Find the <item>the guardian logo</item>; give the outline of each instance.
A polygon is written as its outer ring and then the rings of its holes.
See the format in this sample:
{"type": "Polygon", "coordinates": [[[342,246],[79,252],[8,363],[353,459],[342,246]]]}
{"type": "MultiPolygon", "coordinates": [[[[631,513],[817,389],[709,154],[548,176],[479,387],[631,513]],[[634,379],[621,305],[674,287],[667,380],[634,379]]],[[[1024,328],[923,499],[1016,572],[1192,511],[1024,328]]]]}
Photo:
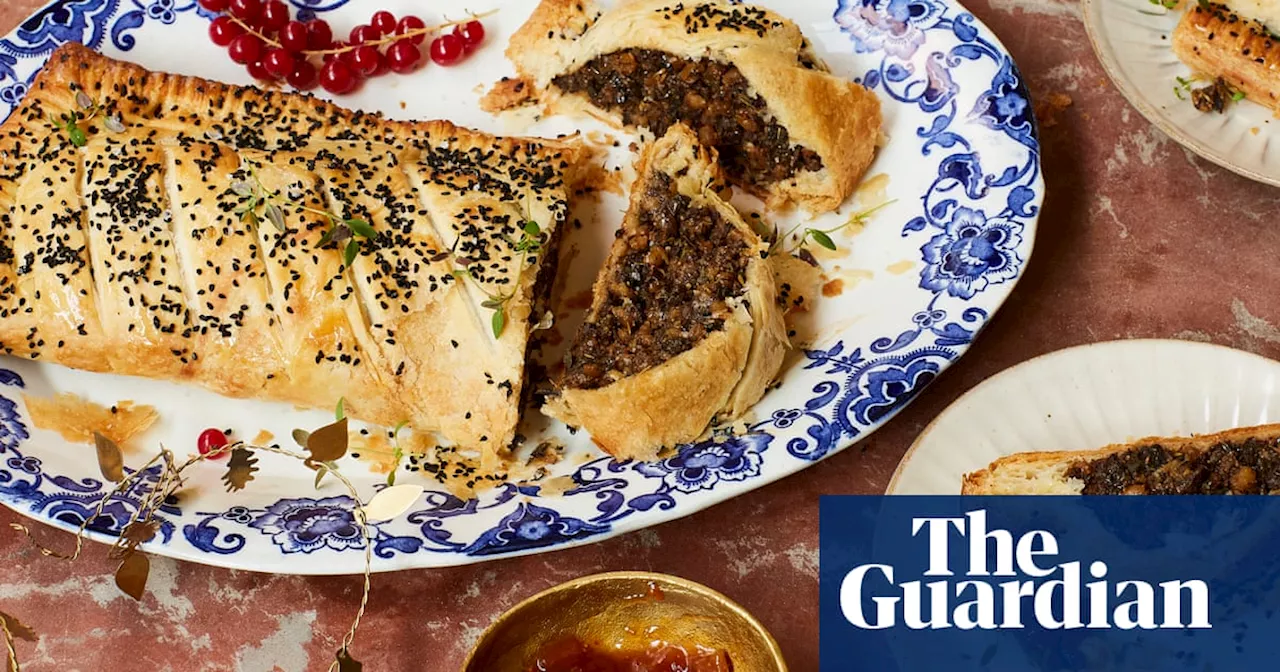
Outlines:
{"type": "Polygon", "coordinates": [[[1025,628],[1028,623],[1047,629],[1211,629],[1209,585],[1198,579],[1164,581],[1157,585],[1137,580],[1108,581],[1106,563],[1098,559],[1087,564],[1088,583],[1080,561],[1054,563],[1059,544],[1052,532],[1033,530],[1015,539],[1011,531],[1000,529],[987,530],[986,510],[976,510],[955,518],[912,518],[911,536],[928,540],[928,569],[922,574],[927,577],[957,577],[949,561],[950,544],[956,537],[968,543],[968,565],[960,579],[948,578],[924,582],[917,580],[895,583],[895,567],[883,564],[863,564],[846,573],[840,585],[839,602],[844,618],[857,628],[875,630],[897,627],[900,623],[913,630],[953,628],[991,630],[1025,628]]]}

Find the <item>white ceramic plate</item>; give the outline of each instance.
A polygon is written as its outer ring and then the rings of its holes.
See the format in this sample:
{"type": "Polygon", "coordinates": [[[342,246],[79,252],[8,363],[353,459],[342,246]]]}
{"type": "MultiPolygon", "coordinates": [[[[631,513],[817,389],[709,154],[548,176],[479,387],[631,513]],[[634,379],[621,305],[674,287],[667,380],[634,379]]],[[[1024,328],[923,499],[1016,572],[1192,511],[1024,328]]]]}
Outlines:
{"type": "MultiPolygon", "coordinates": [[[[533,446],[544,436],[560,437],[569,455],[551,471],[565,493],[546,492],[542,482],[512,483],[465,502],[422,478],[401,472],[399,483],[424,483],[430,489],[402,518],[372,526],[375,571],[456,564],[577,545],[679,517],[770,483],[849,446],[883,424],[961,355],[1012,289],[1030,256],[1043,189],[1032,109],[1016,66],[994,36],[952,0],[792,0],[768,2],[799,23],[839,74],[863,81],[882,97],[889,141],[869,173],[870,194],[826,219],[823,227],[879,198],[895,199],[854,240],[842,236],[840,255],[819,254],[832,277],[844,281],[843,295],[822,300],[800,329],[812,335],[812,347],[793,356],[778,387],[757,405],[746,436],[683,447],[676,456],[654,464],[617,463],[600,455],[583,433],[570,437],[560,425],[533,422],[523,430],[533,446]]],[[[201,428],[222,427],[249,441],[263,428],[287,446],[291,428],[317,428],[332,419],[326,412],[299,412],[285,405],[222,398],[193,387],[72,371],[55,366],[0,358],[0,500],[22,513],[68,529],[80,524],[104,489],[89,447],[71,444],[32,426],[21,395],[73,391],[107,406],[126,398],[158,406],[162,420],[143,443],[189,453],[201,428]]],[[[151,552],[235,568],[304,574],[353,573],[363,569],[363,544],[352,516],[352,503],[335,483],[316,491],[310,473],[288,458],[261,454],[261,472],[246,490],[229,496],[218,481],[222,464],[200,465],[182,499],[165,508],[160,536],[147,546],[151,552]]],[[[248,76],[206,39],[208,19],[191,0],[63,0],[36,14],[0,43],[0,118],[20,99],[31,77],[56,44],[71,39],[154,68],[248,84],[248,76]]],[[[404,118],[442,117],[494,132],[552,134],[576,128],[567,118],[518,127],[477,110],[481,89],[511,71],[501,54],[508,35],[528,17],[533,2],[502,2],[499,14],[486,20],[489,44],[463,65],[377,79],[341,103],[404,118]]],[[[626,205],[612,196],[578,214],[587,225],[572,241],[580,247],[566,296],[588,286],[626,205]]],[[[322,13],[340,35],[370,16],[373,3],[340,0],[292,0],[296,9],[322,13]]],[[[116,497],[93,527],[99,538],[109,538],[138,506],[139,492],[116,497]]],[[[341,466],[367,500],[384,479],[362,462],[347,458],[341,466]]],[[[408,0],[384,0],[376,4],[400,14],[410,8],[432,23],[443,18],[435,10],[408,0]]],[[[480,12],[498,3],[478,1],[466,8],[480,12]]],[[[148,455],[143,450],[127,457],[137,467],[148,455]]]]}
{"type": "Polygon", "coordinates": [[[1007,369],[969,391],[944,411],[922,433],[901,462],[888,487],[887,494],[959,495],[963,475],[984,468],[1000,457],[1024,451],[1085,450],[1146,437],[1198,434],[1280,421],[1280,362],[1221,346],[1174,340],[1127,340],[1087,345],[1051,353],[1007,369]]]}
{"type": "Polygon", "coordinates": [[[1204,113],[1195,109],[1186,93],[1181,100],[1175,90],[1178,77],[1191,78],[1193,71],[1176,58],[1170,45],[1171,35],[1182,13],[1182,9],[1168,10],[1147,0],[1084,0],[1081,12],[1094,49],[1108,74],[1124,96],[1153,124],[1176,141],[1201,156],[1236,173],[1264,183],[1280,186],[1280,121],[1276,121],[1271,110],[1247,100],[1233,104],[1223,113],[1204,113]]]}

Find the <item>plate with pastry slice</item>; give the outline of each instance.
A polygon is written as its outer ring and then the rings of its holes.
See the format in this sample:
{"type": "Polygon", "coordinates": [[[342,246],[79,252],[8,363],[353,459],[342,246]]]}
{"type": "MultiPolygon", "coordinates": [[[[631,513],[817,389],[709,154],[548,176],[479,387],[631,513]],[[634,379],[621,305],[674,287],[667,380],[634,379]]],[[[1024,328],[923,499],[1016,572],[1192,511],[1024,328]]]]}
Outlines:
{"type": "Polygon", "coordinates": [[[1039,494],[1280,494],[1280,385],[1280,362],[1242,351],[1205,343],[1167,340],[1127,340],[1086,345],[1047,354],[1005,370],[969,391],[938,416],[918,438],[894,473],[888,494],[973,494],[1002,495],[1039,494]]]}
{"type": "Polygon", "coordinates": [[[361,47],[324,39],[370,22],[369,3],[293,1],[268,13],[308,23],[275,29],[208,1],[131,6],[89,0],[39,11],[0,42],[0,502],[60,528],[186,560],[265,572],[344,574],[439,566],[573,547],[683,516],[761,487],[838,453],[878,429],[963,354],[1012,291],[1032,253],[1043,188],[1033,110],[1017,67],[997,39],[957,3],[946,0],[761,2],[635,0],[479,2],[440,15],[408,0],[377,3],[405,23],[357,29],[361,47]]]}
{"type": "Polygon", "coordinates": [[[1280,2],[1264,0],[1084,0],[1083,15],[1093,47],[1109,76],[1128,100],[1152,123],[1180,144],[1212,162],[1257,181],[1280,186],[1280,126],[1275,117],[1280,101],[1280,42],[1275,36],[1280,29],[1280,2]]]}

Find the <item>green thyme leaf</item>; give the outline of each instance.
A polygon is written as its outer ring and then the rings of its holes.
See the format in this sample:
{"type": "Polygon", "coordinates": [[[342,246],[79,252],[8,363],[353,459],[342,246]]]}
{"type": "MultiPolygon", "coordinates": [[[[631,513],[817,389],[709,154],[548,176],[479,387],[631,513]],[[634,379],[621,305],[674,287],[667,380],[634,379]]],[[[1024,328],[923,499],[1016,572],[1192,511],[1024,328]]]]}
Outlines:
{"type": "Polygon", "coordinates": [[[83,130],[78,127],[74,122],[69,122],[67,128],[69,138],[73,145],[81,148],[87,144],[87,138],[83,130]]]}
{"type": "Polygon", "coordinates": [[[300,429],[294,429],[292,432],[292,437],[295,443],[304,448],[306,447],[310,436],[310,432],[300,429]]]}
{"type": "Polygon", "coordinates": [[[828,235],[828,234],[820,230],[814,229],[808,229],[807,234],[813,238],[817,243],[823,247],[833,251],[837,249],[836,245],[828,235]]]}
{"type": "Polygon", "coordinates": [[[393,435],[398,435],[401,430],[409,424],[409,420],[401,420],[393,429],[393,435]]]}
{"type": "Polygon", "coordinates": [[[491,325],[495,338],[500,338],[504,330],[506,319],[504,307],[500,306],[494,311],[492,318],[491,325]]]}
{"type": "Polygon", "coordinates": [[[317,470],[317,474],[314,483],[315,490],[319,488],[324,477],[327,475],[328,471],[327,467],[321,465],[317,470]]]}
{"type": "Polygon", "coordinates": [[[357,218],[344,220],[344,223],[355,235],[370,239],[376,238],[377,233],[367,221],[357,218]]]}
{"type": "Polygon", "coordinates": [[[264,212],[265,216],[280,233],[285,233],[286,231],[283,212],[278,206],[273,203],[268,203],[265,207],[264,212]]]}
{"type": "Polygon", "coordinates": [[[1246,97],[1244,91],[1235,91],[1232,95],[1232,101],[1238,102],[1246,97]]]}
{"type": "Polygon", "coordinates": [[[336,228],[332,226],[322,237],[317,243],[317,247],[324,247],[331,243],[333,240],[336,228]]]}
{"type": "MultiPolygon", "coordinates": [[[[388,486],[394,486],[396,478],[396,470],[391,470],[393,471],[389,472],[387,477],[386,482],[388,486]]],[[[398,461],[396,466],[398,469],[398,461]]]]}
{"type": "Polygon", "coordinates": [[[501,307],[502,303],[499,299],[491,297],[483,301],[481,304],[482,307],[490,309],[497,309],[501,307]]]}
{"type": "Polygon", "coordinates": [[[530,236],[537,236],[540,232],[540,226],[535,222],[531,220],[526,222],[523,227],[523,231],[530,236]]]}
{"type": "Polygon", "coordinates": [[[335,420],[342,420],[345,416],[345,397],[340,397],[337,403],[335,411],[335,420]]]}
{"type": "Polygon", "coordinates": [[[350,268],[360,251],[360,243],[354,238],[347,242],[343,252],[343,261],[345,266],[350,268]]]}

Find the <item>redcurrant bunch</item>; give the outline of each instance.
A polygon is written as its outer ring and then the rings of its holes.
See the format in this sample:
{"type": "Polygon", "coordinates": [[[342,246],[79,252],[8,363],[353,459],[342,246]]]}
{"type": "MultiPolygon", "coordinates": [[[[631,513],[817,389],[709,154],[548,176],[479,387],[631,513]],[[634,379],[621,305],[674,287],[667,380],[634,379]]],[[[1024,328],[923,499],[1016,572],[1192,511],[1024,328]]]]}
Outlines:
{"type": "Polygon", "coordinates": [[[335,40],[331,26],[321,18],[303,22],[291,18],[289,6],[281,0],[199,0],[201,6],[219,15],[210,23],[209,34],[214,44],[226,48],[232,61],[245,66],[255,79],[266,81],[284,81],[298,90],[309,90],[318,85],[333,94],[342,95],[356,90],[365,79],[391,72],[410,73],[425,64],[421,47],[427,35],[437,33],[427,49],[431,60],[444,67],[461,61],[484,41],[484,26],[476,19],[429,28],[422,19],[411,15],[399,18],[385,9],[374,13],[369,23],[358,25],[350,31],[347,40],[335,40]]]}

